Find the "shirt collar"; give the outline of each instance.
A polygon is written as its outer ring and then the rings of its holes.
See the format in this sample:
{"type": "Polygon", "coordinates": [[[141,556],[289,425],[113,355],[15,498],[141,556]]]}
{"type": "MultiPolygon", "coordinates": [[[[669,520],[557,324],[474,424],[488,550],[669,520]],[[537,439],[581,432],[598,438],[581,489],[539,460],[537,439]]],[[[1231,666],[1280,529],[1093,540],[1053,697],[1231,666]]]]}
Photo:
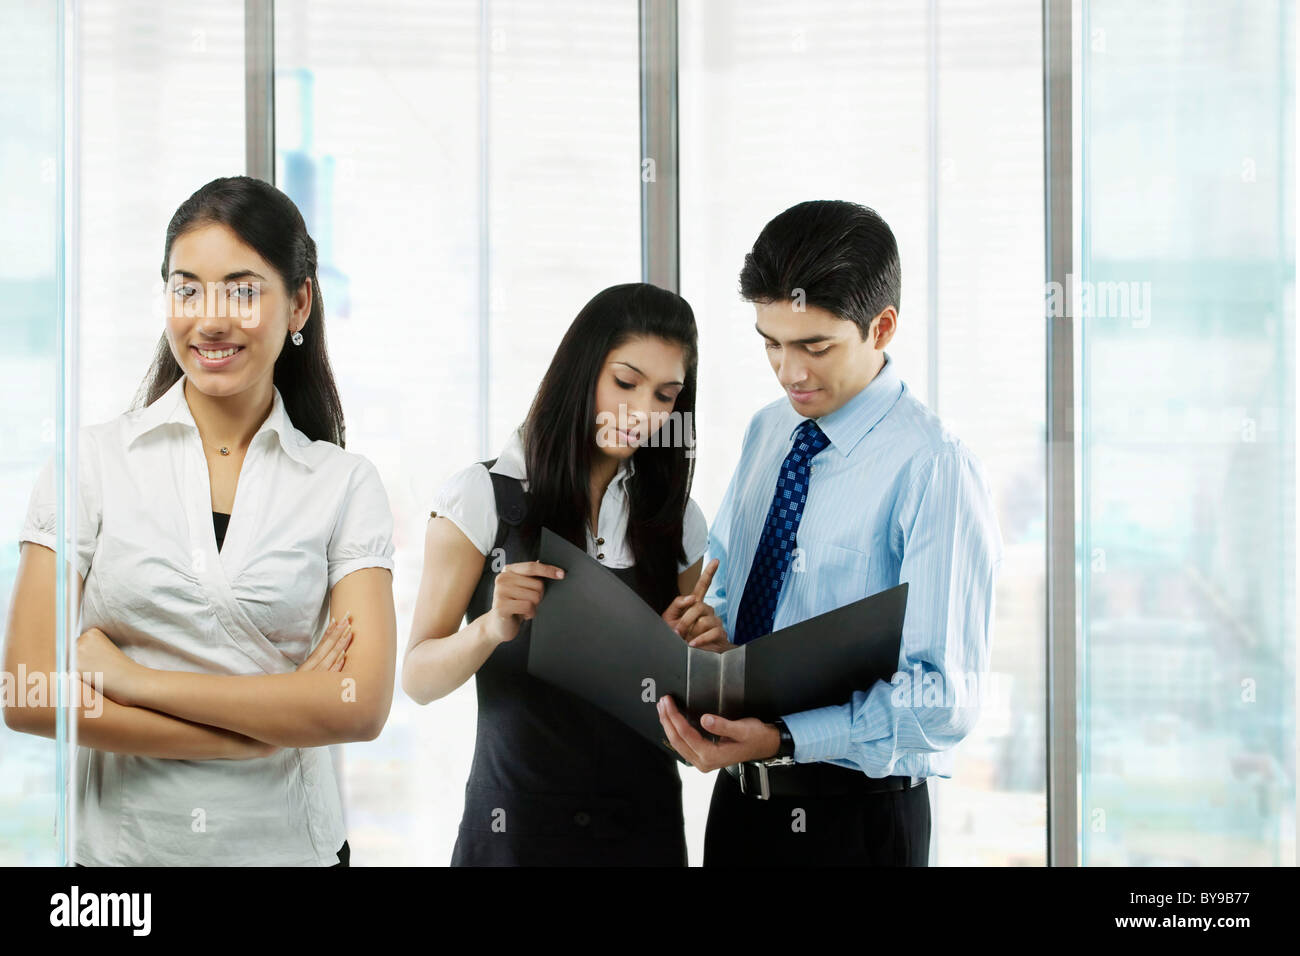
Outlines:
{"type": "MultiPolygon", "coordinates": [[[[832,412],[816,419],[818,425],[841,454],[848,457],[859,442],[891,409],[902,393],[902,386],[894,362],[886,351],[884,364],[873,379],[844,405],[832,412]]],[[[787,400],[787,419],[789,423],[791,442],[799,424],[805,420],[787,400]]]]}
{"type": "MultiPolygon", "coordinates": [[[[184,395],[184,384],[188,376],[184,374],[161,396],[147,407],[132,412],[127,427],[127,447],[145,434],[166,424],[178,424],[198,430],[184,395]]],[[[270,413],[254,435],[253,441],[264,432],[273,432],[287,455],[304,466],[311,467],[312,463],[304,448],[310,443],[292,424],[278,389],[273,385],[273,405],[270,413]]]]}
{"type": "MultiPolygon", "coordinates": [[[[527,480],[523,436],[523,424],[514,430],[490,471],[521,480],[527,480]]],[[[622,485],[635,471],[634,456],[631,456],[621,462],[615,476],[617,484],[622,485]]]]}

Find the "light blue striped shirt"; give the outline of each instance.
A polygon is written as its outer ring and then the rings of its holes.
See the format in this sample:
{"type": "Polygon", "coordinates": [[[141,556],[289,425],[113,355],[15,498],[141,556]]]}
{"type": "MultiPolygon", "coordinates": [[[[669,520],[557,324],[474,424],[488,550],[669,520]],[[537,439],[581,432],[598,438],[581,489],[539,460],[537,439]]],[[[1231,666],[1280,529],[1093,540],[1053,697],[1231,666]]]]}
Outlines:
{"type": "MultiPolygon", "coordinates": [[[[812,462],[808,496],[797,534],[797,547],[775,611],[774,631],[907,581],[910,586],[898,669],[892,680],[855,692],[849,702],[784,716],[796,744],[796,762],[822,761],[861,770],[870,775],[951,776],[952,747],[970,732],[978,715],[980,693],[987,690],[996,575],[1002,562],[1002,541],[989,485],[980,461],[909,390],[886,351],[885,363],[874,379],[842,407],[816,420],[831,442],[812,462]]],[[[745,433],[739,460],[710,532],[706,561],[720,559],[708,599],[732,635],[739,605],[782,464],[802,417],[784,396],[756,412],[745,433]]]]}

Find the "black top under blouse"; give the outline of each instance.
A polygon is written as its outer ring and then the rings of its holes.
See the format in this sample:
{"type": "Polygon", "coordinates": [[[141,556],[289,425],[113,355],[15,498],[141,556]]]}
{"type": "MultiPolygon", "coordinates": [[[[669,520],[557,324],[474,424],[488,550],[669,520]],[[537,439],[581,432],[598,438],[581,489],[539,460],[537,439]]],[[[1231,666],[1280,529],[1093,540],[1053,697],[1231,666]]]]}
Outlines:
{"type": "Polygon", "coordinates": [[[213,519],[218,549],[220,551],[223,544],[230,518],[230,514],[217,512],[213,510],[213,519]]]}

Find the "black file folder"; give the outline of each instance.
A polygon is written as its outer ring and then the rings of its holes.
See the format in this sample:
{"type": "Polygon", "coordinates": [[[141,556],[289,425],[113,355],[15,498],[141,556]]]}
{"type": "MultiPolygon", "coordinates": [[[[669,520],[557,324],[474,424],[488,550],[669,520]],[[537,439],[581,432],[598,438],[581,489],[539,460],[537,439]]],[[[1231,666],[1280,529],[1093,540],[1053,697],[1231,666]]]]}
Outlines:
{"type": "Polygon", "coordinates": [[[908,586],[907,582],[720,653],[688,646],[631,588],[583,551],[549,529],[543,527],[538,561],[565,569],[565,578],[545,581],[545,592],[531,626],[528,671],[534,676],[573,693],[609,713],[656,744],[670,750],[655,707],[659,697],[668,694],[699,730],[698,717],[710,712],[727,718],[756,717],[770,721],[781,715],[847,702],[854,691],[867,691],[879,680],[889,681],[897,670],[908,586]]]}

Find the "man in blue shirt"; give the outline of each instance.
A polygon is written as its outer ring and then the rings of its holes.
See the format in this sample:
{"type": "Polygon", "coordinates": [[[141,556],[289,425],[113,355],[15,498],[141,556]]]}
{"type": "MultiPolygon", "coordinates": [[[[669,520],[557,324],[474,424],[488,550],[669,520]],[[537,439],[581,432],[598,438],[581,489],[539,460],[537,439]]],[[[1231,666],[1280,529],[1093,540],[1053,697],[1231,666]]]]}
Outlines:
{"type": "Polygon", "coordinates": [[[897,328],[901,274],[896,241],[888,225],[869,208],[848,202],[816,201],[798,204],[769,222],[746,257],[740,280],[742,297],[756,305],[756,328],[786,395],[756,412],[746,431],[737,465],[709,535],[708,557],[719,561],[707,601],[682,616],[683,630],[692,640],[707,631],[739,644],[908,581],[908,598],[898,671],[891,680],[857,691],[843,704],[787,715],[774,722],[703,715],[703,726],[720,741],[710,741],[692,728],[669,697],[660,701],[660,718],[670,743],[701,772],[719,769],[705,839],[705,865],[794,864],[926,865],[931,826],[927,777],[951,775],[952,749],[974,726],[988,671],[996,576],[1002,562],[1002,542],[990,489],[981,462],[908,389],[886,349],[897,328]]]}

